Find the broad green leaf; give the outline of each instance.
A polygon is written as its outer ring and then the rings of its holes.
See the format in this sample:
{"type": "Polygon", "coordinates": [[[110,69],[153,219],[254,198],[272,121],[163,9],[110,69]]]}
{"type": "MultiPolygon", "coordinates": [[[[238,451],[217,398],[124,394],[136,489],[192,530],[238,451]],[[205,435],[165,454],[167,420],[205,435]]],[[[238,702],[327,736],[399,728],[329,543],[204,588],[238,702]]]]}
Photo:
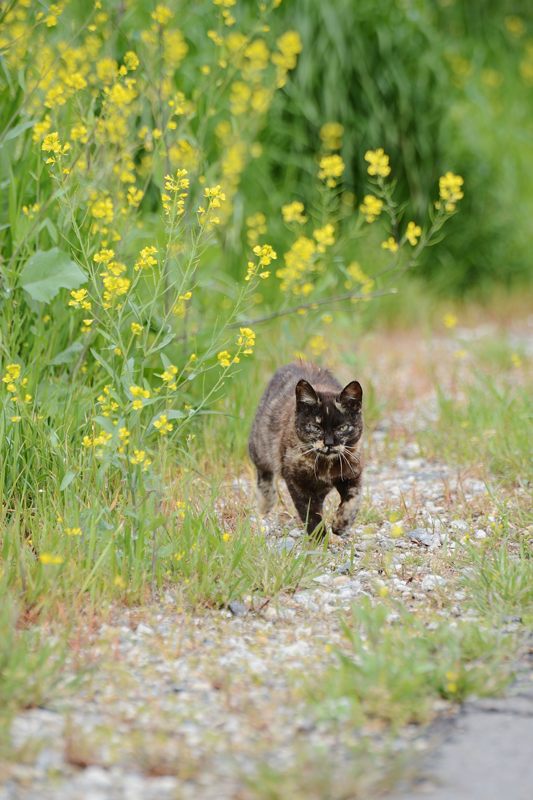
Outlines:
{"type": "Polygon", "coordinates": [[[63,288],[74,290],[87,281],[87,276],[79,266],[71,260],[69,255],[55,247],[47,251],[38,251],[28,260],[21,273],[19,280],[19,284],[33,300],[46,303],[51,301],[59,292],[63,288]]]}

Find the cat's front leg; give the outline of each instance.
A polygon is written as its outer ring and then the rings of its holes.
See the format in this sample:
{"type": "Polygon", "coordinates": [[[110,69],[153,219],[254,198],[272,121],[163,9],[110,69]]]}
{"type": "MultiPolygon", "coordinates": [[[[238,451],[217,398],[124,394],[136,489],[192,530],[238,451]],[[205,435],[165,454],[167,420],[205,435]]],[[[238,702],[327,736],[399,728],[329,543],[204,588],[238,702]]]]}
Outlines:
{"type": "MultiPolygon", "coordinates": [[[[304,482],[296,481],[291,478],[285,478],[289,492],[299,515],[306,528],[306,531],[311,534],[323,522],[322,513],[322,507],[327,491],[322,489],[318,489],[315,485],[311,485],[304,482]]],[[[325,533],[324,527],[321,534],[325,533]]]]}
{"type": "Polygon", "coordinates": [[[354,521],[359,510],[361,494],[361,476],[348,481],[340,481],[334,485],[341,497],[341,501],[337,510],[332,523],[332,531],[337,535],[343,535],[354,521]]]}

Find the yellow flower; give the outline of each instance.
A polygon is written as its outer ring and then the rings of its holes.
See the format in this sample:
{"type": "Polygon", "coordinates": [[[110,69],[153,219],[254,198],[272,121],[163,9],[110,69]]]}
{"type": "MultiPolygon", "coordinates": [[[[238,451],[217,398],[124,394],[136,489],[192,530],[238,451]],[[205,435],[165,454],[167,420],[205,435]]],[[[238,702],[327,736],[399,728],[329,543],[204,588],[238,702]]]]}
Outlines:
{"type": "Polygon", "coordinates": [[[137,385],[132,385],[128,388],[132,397],[137,399],[140,398],[145,399],[149,399],[151,395],[150,389],[149,390],[137,385]]]}
{"type": "Polygon", "coordinates": [[[374,222],[376,218],[380,215],[383,208],[383,201],[380,199],[372,195],[365,195],[363,202],[360,206],[360,210],[365,217],[367,222],[370,223],[374,222]]]}
{"type": "Polygon", "coordinates": [[[328,122],[323,125],[320,130],[320,137],[324,145],[327,150],[337,150],[341,148],[342,138],[344,131],[343,125],[337,122],[328,122]]]}
{"type": "Polygon", "coordinates": [[[217,353],[217,359],[221,367],[226,368],[230,366],[232,362],[231,361],[231,357],[230,353],[226,350],[217,353]]]}
{"type": "Polygon", "coordinates": [[[268,266],[272,261],[277,259],[277,254],[270,245],[266,244],[262,245],[257,245],[253,248],[253,252],[259,259],[259,264],[262,266],[268,266]]]}
{"type": "Polygon", "coordinates": [[[45,107],[50,109],[61,106],[65,105],[67,101],[67,97],[65,93],[64,89],[62,85],[55,85],[50,88],[47,93],[44,102],[45,107]]]}
{"type": "Polygon", "coordinates": [[[117,575],[116,575],[113,582],[115,587],[121,588],[125,588],[126,584],[126,583],[122,577],[123,576],[117,575]]]}
{"type": "Polygon", "coordinates": [[[82,531],[80,527],[69,527],[65,528],[65,534],[68,536],[80,536],[82,535],[82,531]]]}
{"type": "Polygon", "coordinates": [[[91,331],[91,327],[94,322],[94,319],[90,318],[91,319],[83,319],[83,323],[81,327],[81,332],[86,334],[90,332],[91,331]]]}
{"type": "Polygon", "coordinates": [[[458,689],[458,685],[459,673],[455,671],[446,671],[445,675],[447,682],[445,686],[446,691],[451,694],[457,693],[458,689]]]}
{"type": "Polygon", "coordinates": [[[112,200],[106,193],[101,196],[94,195],[90,210],[91,215],[96,219],[101,220],[105,224],[110,224],[114,218],[114,208],[112,200]]]}
{"type": "Polygon", "coordinates": [[[135,208],[139,206],[143,198],[144,194],[142,190],[135,188],[137,187],[129,186],[127,192],[127,201],[129,205],[135,208]]]}
{"type": "Polygon", "coordinates": [[[247,232],[247,238],[250,246],[256,245],[261,236],[267,232],[266,217],[264,213],[259,212],[246,218],[247,232]]]}
{"type": "Polygon", "coordinates": [[[116,61],[110,57],[106,57],[99,60],[96,64],[96,71],[98,79],[103,83],[110,84],[115,80],[118,72],[118,65],[116,61]]]}
{"type": "Polygon", "coordinates": [[[136,322],[132,322],[130,326],[130,329],[133,336],[137,336],[141,334],[143,330],[143,326],[136,322]]]}
{"type": "Polygon", "coordinates": [[[15,391],[15,388],[11,389],[10,390],[9,386],[14,384],[15,380],[16,382],[20,376],[21,370],[21,365],[15,363],[6,365],[6,371],[1,381],[8,385],[8,392],[9,391],[15,391]]]}
{"type": "Polygon", "coordinates": [[[71,129],[70,136],[73,141],[79,141],[83,144],[87,143],[88,139],[88,130],[86,126],[81,123],[76,123],[71,129]]]}
{"type": "Polygon", "coordinates": [[[309,274],[313,268],[316,252],[316,246],[313,240],[304,236],[300,236],[292,245],[289,251],[284,254],[285,267],[276,271],[277,277],[281,279],[281,291],[291,290],[296,295],[308,295],[313,289],[313,285],[308,279],[309,274]]]}
{"type": "Polygon", "coordinates": [[[512,353],[511,356],[511,361],[513,365],[517,369],[521,367],[523,362],[522,361],[521,357],[516,353],[512,353]]]}
{"type": "Polygon", "coordinates": [[[173,308],[173,312],[178,318],[183,319],[185,316],[187,309],[187,303],[192,297],[192,291],[188,291],[178,296],[178,299],[173,308]]]}
{"type": "Polygon", "coordinates": [[[129,71],[135,71],[139,65],[139,59],[135,52],[131,51],[127,51],[124,56],[124,64],[129,71]]]}
{"type": "Polygon", "coordinates": [[[175,365],[170,365],[160,376],[164,383],[168,384],[169,389],[174,390],[178,387],[175,380],[178,370],[175,365]]]}
{"type": "Polygon", "coordinates": [[[407,240],[411,246],[416,246],[423,230],[414,221],[408,222],[405,235],[407,240]]]}
{"type": "Polygon", "coordinates": [[[343,159],[338,155],[327,155],[320,158],[318,177],[325,182],[328,187],[333,188],[337,185],[337,179],[342,176],[345,167],[343,159]]]}
{"type": "Polygon", "coordinates": [[[19,415],[13,415],[15,416],[11,416],[10,421],[13,423],[17,423],[21,421],[22,417],[19,415]]]}
{"type": "Polygon", "coordinates": [[[115,254],[112,249],[102,249],[97,253],[93,256],[93,260],[97,263],[102,263],[106,264],[113,260],[115,254]]]}
{"type": "Polygon", "coordinates": [[[457,317],[452,313],[448,313],[443,316],[442,320],[445,327],[449,329],[455,328],[458,322],[457,317]]]}
{"type": "Polygon", "coordinates": [[[158,4],[154,10],[151,15],[152,19],[160,25],[163,26],[167,24],[173,15],[170,9],[166,6],[162,4],[158,4]]]}
{"type": "Polygon", "coordinates": [[[303,224],[308,220],[304,213],[304,204],[299,201],[293,201],[292,203],[282,206],[282,214],[284,222],[288,224],[292,223],[303,224]]]}
{"type": "Polygon", "coordinates": [[[153,267],[157,264],[157,260],[154,256],[158,251],[155,246],[147,246],[141,250],[139,257],[135,263],[134,268],[135,271],[139,271],[145,269],[153,267]]]}
{"type": "Polygon", "coordinates": [[[224,542],[228,542],[230,541],[232,537],[230,533],[227,532],[222,535],[222,539],[224,542]]]}
{"type": "Polygon", "coordinates": [[[85,435],[82,440],[82,445],[87,448],[94,447],[94,448],[104,446],[112,439],[112,434],[102,431],[99,434],[93,437],[85,435]]]}
{"type": "Polygon", "coordinates": [[[327,343],[322,335],[314,335],[309,341],[309,346],[311,353],[315,356],[320,356],[327,348],[327,343]]]}
{"type": "Polygon", "coordinates": [[[279,52],[275,52],[272,56],[272,61],[277,68],[277,86],[282,87],[285,83],[287,72],[295,68],[297,61],[297,57],[302,50],[302,43],[300,35],[297,31],[286,31],[276,42],[279,52]]]}
{"type": "Polygon", "coordinates": [[[253,349],[255,345],[255,340],[256,336],[255,332],[251,329],[246,327],[240,327],[240,334],[237,339],[237,345],[242,348],[244,348],[242,352],[245,355],[249,355],[253,353],[253,349]]]}
{"type": "Polygon", "coordinates": [[[331,246],[335,243],[334,227],[330,222],[323,227],[314,231],[313,236],[317,242],[317,252],[322,253],[326,252],[326,247],[331,246]]]}
{"type": "Polygon", "coordinates": [[[158,431],[161,435],[165,435],[173,430],[173,424],[169,422],[166,414],[161,414],[158,419],[153,422],[154,426],[158,431]]]}
{"type": "Polygon", "coordinates": [[[145,460],[146,454],[144,450],[134,449],[133,454],[129,459],[131,464],[136,465],[141,464],[145,460]]]}
{"type": "Polygon", "coordinates": [[[82,288],[78,290],[72,290],[70,293],[71,299],[68,304],[69,306],[77,309],[81,308],[87,310],[91,310],[91,303],[88,298],[88,294],[87,290],[82,288]]]}
{"type": "MultiPolygon", "coordinates": [[[[442,201],[444,201],[444,210],[449,213],[454,211],[456,207],[456,203],[464,197],[462,189],[464,182],[462,177],[451,172],[448,172],[439,178],[439,194],[442,201]]],[[[442,204],[436,203],[437,207],[440,208],[442,204]]]]}
{"type": "Polygon", "coordinates": [[[29,219],[33,219],[35,215],[40,209],[40,204],[36,203],[30,206],[24,205],[22,207],[23,214],[29,218],[29,219]]]}
{"type": "Polygon", "coordinates": [[[42,151],[52,153],[55,155],[64,155],[70,148],[70,144],[66,142],[63,146],[56,131],[45,136],[41,146],[42,151]]]}
{"type": "Polygon", "coordinates": [[[42,564],[47,565],[59,565],[64,562],[64,558],[60,555],[53,554],[44,552],[39,555],[39,560],[42,564]]]}
{"type": "Polygon", "coordinates": [[[221,188],[220,184],[212,187],[204,187],[204,196],[209,199],[211,208],[219,208],[226,197],[224,193],[221,188]]]}
{"type": "Polygon", "coordinates": [[[404,531],[403,527],[403,523],[399,521],[399,522],[394,523],[391,527],[390,532],[390,536],[393,538],[399,538],[403,535],[404,531]]]}
{"type": "Polygon", "coordinates": [[[381,248],[388,250],[392,253],[396,253],[399,249],[399,245],[397,241],[392,237],[387,237],[389,238],[381,243],[381,248]]]}
{"type": "Polygon", "coordinates": [[[369,175],[373,176],[386,177],[390,174],[391,170],[389,163],[389,156],[385,154],[383,148],[378,148],[376,151],[368,150],[365,154],[364,158],[369,164],[367,171],[369,175]]]}
{"type": "Polygon", "coordinates": [[[44,118],[33,126],[33,132],[32,136],[33,142],[37,142],[50,130],[51,126],[51,119],[49,114],[46,114],[44,118]]]}

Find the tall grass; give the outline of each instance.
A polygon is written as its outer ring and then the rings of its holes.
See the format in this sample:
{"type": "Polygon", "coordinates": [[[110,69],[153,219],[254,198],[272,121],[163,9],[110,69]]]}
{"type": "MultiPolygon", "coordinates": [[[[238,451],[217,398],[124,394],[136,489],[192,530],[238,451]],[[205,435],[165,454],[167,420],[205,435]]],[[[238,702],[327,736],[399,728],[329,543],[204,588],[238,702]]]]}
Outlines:
{"type": "MultiPolygon", "coordinates": [[[[531,179],[532,147],[527,131],[531,128],[531,60],[529,40],[531,13],[510,3],[455,3],[383,2],[340,0],[328,4],[305,0],[296,0],[285,6],[285,15],[296,21],[304,42],[313,43],[302,55],[294,80],[286,89],[290,104],[278,98],[273,107],[273,124],[262,134],[271,163],[270,173],[282,193],[297,183],[299,196],[306,199],[319,123],[324,117],[340,121],[347,130],[342,153],[348,165],[349,182],[357,194],[361,173],[361,154],[381,141],[391,155],[405,200],[408,196],[417,215],[427,200],[427,187],[453,162],[472,188],[465,201],[465,217],[452,225],[446,243],[434,253],[427,252],[419,269],[441,294],[490,291],[495,284],[531,280],[533,265],[527,242],[527,221],[532,211],[531,179]]],[[[263,166],[258,185],[271,193],[268,165],[263,166]]]]}

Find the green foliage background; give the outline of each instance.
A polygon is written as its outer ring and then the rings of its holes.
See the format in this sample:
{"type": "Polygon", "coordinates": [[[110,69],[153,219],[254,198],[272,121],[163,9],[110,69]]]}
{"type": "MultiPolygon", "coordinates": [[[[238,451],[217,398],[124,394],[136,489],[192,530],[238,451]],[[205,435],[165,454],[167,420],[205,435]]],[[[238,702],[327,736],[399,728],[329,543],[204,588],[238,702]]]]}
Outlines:
{"type": "Polygon", "coordinates": [[[410,197],[416,213],[421,213],[440,174],[451,168],[465,177],[466,192],[460,215],[448,228],[445,242],[426,256],[420,271],[439,292],[456,294],[531,279],[533,264],[527,235],[533,211],[533,11],[530,4],[484,0],[472,4],[466,0],[379,0],[335,0],[326,4],[313,0],[291,0],[280,7],[286,21],[299,30],[305,45],[296,71],[282,96],[277,97],[263,138],[265,146],[264,165],[251,182],[263,192],[265,204],[294,185],[305,200],[308,195],[320,125],[331,118],[346,126],[342,155],[347,165],[347,185],[361,186],[365,166],[362,155],[370,147],[383,146],[389,155],[404,199],[410,197]]]}

